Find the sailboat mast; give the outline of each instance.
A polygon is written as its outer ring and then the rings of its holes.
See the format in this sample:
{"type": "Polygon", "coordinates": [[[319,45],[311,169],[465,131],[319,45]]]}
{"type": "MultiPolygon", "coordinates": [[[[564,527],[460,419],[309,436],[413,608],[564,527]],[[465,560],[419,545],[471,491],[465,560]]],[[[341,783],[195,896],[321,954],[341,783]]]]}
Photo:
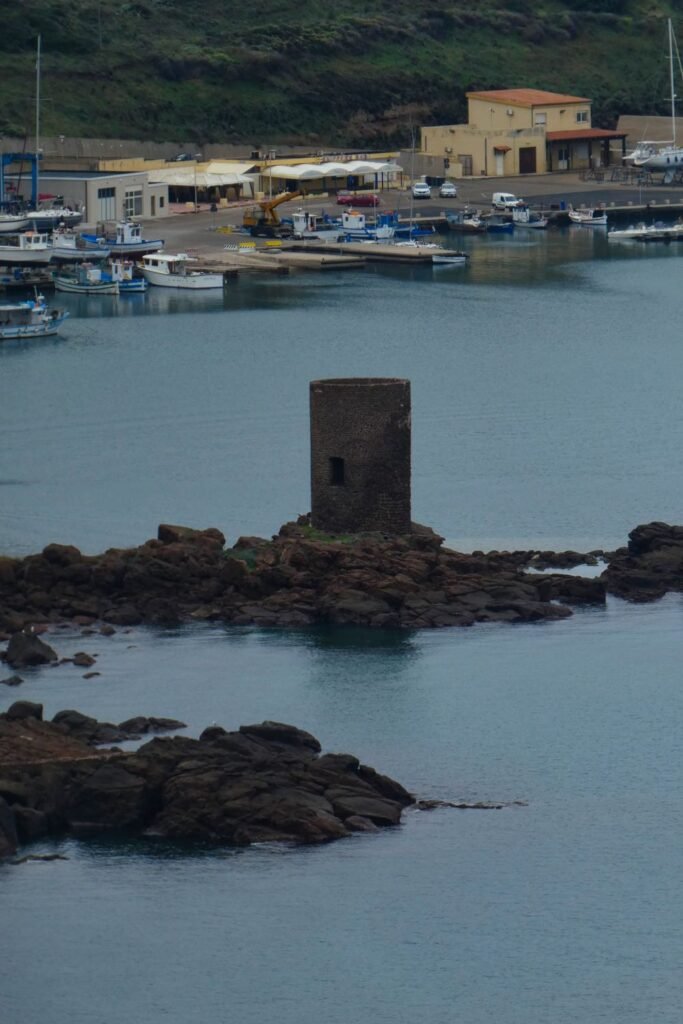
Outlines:
{"type": "Polygon", "coordinates": [[[39,199],[40,157],[40,73],[41,51],[41,35],[39,34],[37,40],[36,77],[36,103],[35,126],[35,142],[36,174],[35,178],[36,182],[36,193],[35,202],[37,210],[39,199]]]}
{"type": "Polygon", "coordinates": [[[676,142],[676,118],[675,103],[676,97],[675,92],[674,69],[673,36],[672,20],[669,17],[668,22],[669,45],[670,79],[671,103],[672,133],[672,144],[675,148],[676,142]]]}

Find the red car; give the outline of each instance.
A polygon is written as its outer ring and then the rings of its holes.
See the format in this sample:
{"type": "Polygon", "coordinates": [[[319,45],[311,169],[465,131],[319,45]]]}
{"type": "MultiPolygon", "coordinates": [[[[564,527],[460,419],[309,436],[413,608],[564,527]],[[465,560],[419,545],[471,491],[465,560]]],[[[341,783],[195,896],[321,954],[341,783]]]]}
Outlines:
{"type": "Polygon", "coordinates": [[[358,207],[367,206],[375,207],[380,205],[380,199],[378,195],[371,193],[356,193],[343,191],[337,194],[337,205],[358,206],[358,207]]]}

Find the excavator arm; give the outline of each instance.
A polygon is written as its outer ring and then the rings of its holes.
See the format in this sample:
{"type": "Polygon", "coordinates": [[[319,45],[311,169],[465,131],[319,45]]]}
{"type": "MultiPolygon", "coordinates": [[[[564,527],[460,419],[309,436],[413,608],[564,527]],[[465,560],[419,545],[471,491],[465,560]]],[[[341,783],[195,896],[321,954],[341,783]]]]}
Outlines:
{"type": "Polygon", "coordinates": [[[269,199],[260,200],[257,206],[248,208],[243,215],[243,226],[251,229],[252,233],[274,233],[281,223],[276,209],[282,204],[303,195],[301,191],[283,192],[269,199]]]}

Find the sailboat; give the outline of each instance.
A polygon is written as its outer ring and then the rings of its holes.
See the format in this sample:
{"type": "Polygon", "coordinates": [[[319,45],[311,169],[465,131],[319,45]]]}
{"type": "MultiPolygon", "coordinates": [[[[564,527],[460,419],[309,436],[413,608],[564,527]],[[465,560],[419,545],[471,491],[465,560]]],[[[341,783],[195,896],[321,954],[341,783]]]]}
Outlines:
{"type": "Polygon", "coordinates": [[[680,167],[683,171],[683,146],[677,145],[676,140],[676,121],[675,104],[676,98],[674,78],[674,51],[680,71],[682,71],[679,50],[673,33],[672,20],[668,18],[668,30],[671,106],[672,140],[663,144],[650,141],[641,141],[633,152],[626,156],[625,160],[637,167],[641,167],[652,170],[674,171],[680,167]]]}

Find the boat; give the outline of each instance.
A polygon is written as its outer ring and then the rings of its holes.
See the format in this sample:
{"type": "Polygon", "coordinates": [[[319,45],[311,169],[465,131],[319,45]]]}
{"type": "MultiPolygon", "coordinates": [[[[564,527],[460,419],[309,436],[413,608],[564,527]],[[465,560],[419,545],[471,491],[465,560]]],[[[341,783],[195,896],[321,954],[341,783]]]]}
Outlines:
{"type": "Polygon", "coordinates": [[[123,295],[141,293],[147,291],[148,287],[148,281],[143,277],[139,276],[135,276],[135,264],[130,260],[126,260],[122,258],[110,259],[108,266],[108,270],[112,279],[118,283],[119,295],[123,295]]]}
{"type": "Polygon", "coordinates": [[[114,231],[111,235],[99,235],[85,234],[81,236],[88,242],[99,242],[106,246],[112,255],[117,256],[142,255],[160,251],[163,247],[165,241],[161,239],[153,240],[143,240],[141,225],[130,221],[121,221],[116,223],[114,231]]]}
{"type": "Polygon", "coordinates": [[[110,250],[101,238],[96,241],[89,240],[73,231],[66,229],[60,229],[53,232],[52,239],[52,253],[54,259],[68,261],[103,259],[109,258],[110,250]]]}
{"type": "Polygon", "coordinates": [[[0,305],[0,340],[32,338],[56,334],[60,326],[69,315],[65,310],[57,309],[49,310],[42,295],[37,294],[36,298],[13,304],[6,304],[0,305]]]}
{"type": "Polygon", "coordinates": [[[52,231],[59,227],[71,228],[76,226],[82,219],[82,213],[69,207],[58,206],[25,210],[22,214],[36,231],[52,231]]]}
{"type": "Polygon", "coordinates": [[[449,231],[462,233],[484,233],[486,230],[486,226],[478,211],[470,211],[466,209],[462,211],[446,211],[446,218],[449,231]]]}
{"type": "Polygon", "coordinates": [[[668,18],[668,54],[670,78],[671,127],[672,137],[670,141],[663,142],[648,141],[644,140],[638,143],[634,151],[624,157],[625,161],[635,166],[644,168],[648,170],[661,170],[672,173],[678,169],[683,170],[683,149],[676,141],[676,124],[674,60],[674,52],[680,69],[681,63],[677,44],[673,33],[672,20],[668,18]]]}
{"type": "Polygon", "coordinates": [[[52,248],[47,234],[31,231],[27,231],[12,235],[3,236],[3,240],[0,244],[0,264],[9,265],[36,265],[49,263],[52,257],[52,248]]]}
{"type": "Polygon", "coordinates": [[[343,231],[341,221],[337,219],[333,220],[317,217],[305,209],[300,209],[291,214],[292,237],[296,239],[303,239],[336,241],[343,236],[343,231]]]}
{"type": "Polygon", "coordinates": [[[57,291],[85,294],[98,294],[119,295],[119,285],[117,281],[113,280],[110,274],[103,272],[101,267],[88,262],[82,262],[74,267],[71,271],[60,271],[55,276],[55,287],[57,291]]]}
{"type": "Polygon", "coordinates": [[[354,210],[343,210],[341,222],[341,233],[347,241],[363,241],[367,240],[380,241],[389,241],[393,239],[395,234],[395,227],[388,223],[368,223],[364,214],[354,210]]]}
{"type": "Polygon", "coordinates": [[[607,226],[607,213],[603,207],[583,207],[576,209],[570,206],[568,212],[570,222],[589,227],[603,226],[607,226]]]}
{"type": "Polygon", "coordinates": [[[29,218],[22,214],[4,212],[0,212],[0,234],[9,233],[15,233],[29,227],[30,223],[29,218]]]}
{"type": "Polygon", "coordinates": [[[649,225],[643,222],[625,228],[609,230],[607,234],[608,241],[618,241],[667,242],[683,240],[683,220],[679,220],[672,224],[657,221],[649,225]]]}
{"type": "Polygon", "coordinates": [[[464,265],[467,261],[469,257],[468,253],[444,250],[440,253],[433,253],[432,258],[432,264],[437,266],[458,265],[464,265]]]}
{"type": "Polygon", "coordinates": [[[187,253],[170,254],[158,253],[144,255],[138,267],[145,279],[152,285],[171,288],[186,289],[223,289],[225,282],[223,273],[204,271],[200,269],[194,269],[191,264],[198,261],[187,253]]]}
{"type": "Polygon", "coordinates": [[[531,210],[527,204],[515,207],[512,211],[512,217],[515,227],[520,227],[532,229],[546,229],[548,225],[548,218],[544,217],[537,211],[531,210]]]}
{"type": "Polygon", "coordinates": [[[509,217],[499,214],[488,214],[481,218],[487,233],[512,233],[514,229],[514,223],[509,217]]]}
{"type": "Polygon", "coordinates": [[[24,266],[22,267],[8,267],[0,270],[0,290],[23,289],[33,289],[37,287],[41,290],[54,288],[54,281],[50,269],[46,266],[38,267],[24,266]]]}

